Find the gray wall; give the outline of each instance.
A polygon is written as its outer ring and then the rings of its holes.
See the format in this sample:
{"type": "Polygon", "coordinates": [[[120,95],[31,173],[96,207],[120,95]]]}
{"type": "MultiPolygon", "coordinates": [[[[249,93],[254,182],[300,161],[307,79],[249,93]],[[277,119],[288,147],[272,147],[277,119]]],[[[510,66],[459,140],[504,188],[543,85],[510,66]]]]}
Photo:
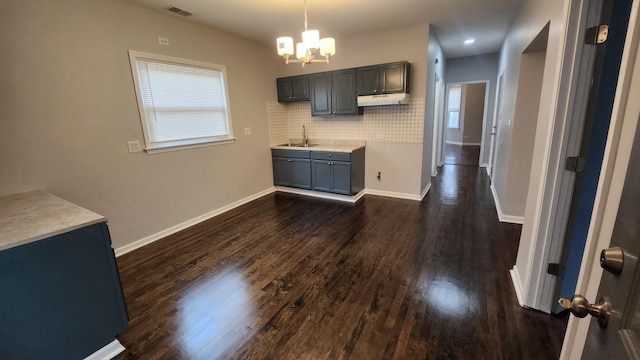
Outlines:
{"type": "Polygon", "coordinates": [[[275,74],[279,60],[274,49],[170,15],[114,0],[24,1],[3,2],[0,65],[0,109],[2,122],[0,128],[0,195],[40,188],[108,217],[114,248],[122,246],[271,188],[272,182],[266,111],[266,101],[276,101],[275,74]],[[127,49],[136,50],[226,65],[233,130],[237,139],[236,143],[158,154],[128,153],[127,140],[143,140],[127,49]],[[169,38],[171,46],[158,45],[158,36],[169,38]],[[244,136],[244,127],[252,127],[252,136],[244,136]]]}
{"type": "MultiPolygon", "coordinates": [[[[500,57],[499,53],[485,55],[448,59],[445,75],[445,81],[448,83],[470,82],[482,80],[489,80],[489,95],[487,113],[487,126],[491,127],[495,114],[495,101],[498,71],[498,66],[500,57]]],[[[490,131],[486,131],[485,144],[485,151],[480,162],[484,165],[489,162],[489,157],[490,131]]]]}
{"type": "Polygon", "coordinates": [[[430,27],[428,42],[427,77],[427,89],[425,108],[425,122],[423,139],[422,160],[421,191],[423,191],[429,187],[431,183],[434,136],[434,118],[435,96],[436,76],[440,79],[444,78],[446,63],[439,41],[430,27]]]}

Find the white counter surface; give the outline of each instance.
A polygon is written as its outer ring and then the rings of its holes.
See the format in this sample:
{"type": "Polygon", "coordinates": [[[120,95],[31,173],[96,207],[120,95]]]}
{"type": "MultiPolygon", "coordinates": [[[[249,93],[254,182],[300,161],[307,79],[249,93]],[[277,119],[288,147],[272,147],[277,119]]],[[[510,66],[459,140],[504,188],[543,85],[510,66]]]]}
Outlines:
{"type": "Polygon", "coordinates": [[[53,195],[38,190],[29,192],[4,196],[0,197],[0,251],[60,234],[96,223],[106,221],[106,218],[53,195]]]}
{"type": "Polygon", "coordinates": [[[365,147],[365,141],[340,140],[318,140],[317,142],[311,141],[311,145],[307,147],[301,146],[294,146],[294,144],[298,144],[302,143],[302,139],[292,139],[291,143],[292,145],[284,144],[271,146],[271,149],[280,149],[318,151],[346,152],[351,153],[356,150],[365,147]]]}

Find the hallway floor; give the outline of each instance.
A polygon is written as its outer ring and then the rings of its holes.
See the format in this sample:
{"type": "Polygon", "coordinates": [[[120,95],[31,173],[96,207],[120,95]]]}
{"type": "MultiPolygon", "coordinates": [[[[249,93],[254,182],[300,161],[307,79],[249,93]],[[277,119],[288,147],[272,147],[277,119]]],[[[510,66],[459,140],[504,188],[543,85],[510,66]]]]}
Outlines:
{"type": "Polygon", "coordinates": [[[445,144],[444,164],[453,165],[472,165],[479,166],[480,149],[480,145],[465,145],[445,144]]]}
{"type": "Polygon", "coordinates": [[[127,349],[119,359],[510,359],[558,359],[567,320],[518,306],[509,273],[517,254],[520,226],[498,222],[485,171],[477,167],[444,165],[425,200],[420,202],[367,195],[355,205],[280,193],[269,195],[118,258],[118,263],[130,318],[130,328],[117,337],[127,349]]]}

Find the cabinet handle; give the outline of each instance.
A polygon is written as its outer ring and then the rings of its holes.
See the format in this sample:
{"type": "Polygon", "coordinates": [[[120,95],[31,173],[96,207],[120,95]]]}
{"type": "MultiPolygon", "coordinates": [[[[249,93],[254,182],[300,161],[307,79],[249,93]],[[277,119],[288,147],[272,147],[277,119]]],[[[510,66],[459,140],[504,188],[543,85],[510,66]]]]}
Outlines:
{"type": "Polygon", "coordinates": [[[375,91],[374,89],[374,93],[377,93],[377,88],[375,91]]]}
{"type": "Polygon", "coordinates": [[[287,160],[288,162],[292,162],[292,160],[287,160]]]}
{"type": "Polygon", "coordinates": [[[327,156],[332,157],[332,154],[330,154],[327,156]]]}

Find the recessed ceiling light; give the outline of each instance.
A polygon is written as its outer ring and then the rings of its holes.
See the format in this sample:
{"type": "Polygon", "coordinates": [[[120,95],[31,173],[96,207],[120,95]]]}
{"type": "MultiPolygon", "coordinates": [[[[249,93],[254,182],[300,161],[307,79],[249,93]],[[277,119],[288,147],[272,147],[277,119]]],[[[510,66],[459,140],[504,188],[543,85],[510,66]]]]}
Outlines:
{"type": "Polygon", "coordinates": [[[475,39],[468,39],[464,41],[464,44],[467,45],[473,44],[475,41],[475,39]]]}

